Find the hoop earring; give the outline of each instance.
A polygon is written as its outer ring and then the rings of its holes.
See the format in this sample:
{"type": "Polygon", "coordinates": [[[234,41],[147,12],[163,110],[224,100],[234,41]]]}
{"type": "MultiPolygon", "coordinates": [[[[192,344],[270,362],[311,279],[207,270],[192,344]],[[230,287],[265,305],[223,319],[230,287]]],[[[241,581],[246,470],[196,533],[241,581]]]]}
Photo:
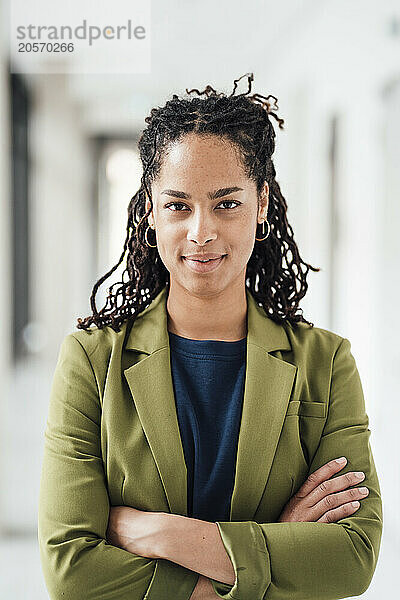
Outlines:
{"type": "Polygon", "coordinates": [[[270,232],[270,225],[268,221],[267,220],[265,221],[264,222],[263,220],[262,226],[263,232],[262,230],[263,235],[265,233],[264,228],[264,226],[265,222],[267,222],[268,228],[268,232],[266,236],[261,238],[254,237],[258,241],[262,241],[266,239],[269,236],[270,232]]]}
{"type": "Polygon", "coordinates": [[[145,233],[145,239],[146,243],[149,247],[156,248],[158,244],[154,245],[149,244],[147,236],[148,234],[148,230],[151,229],[152,229],[149,224],[148,226],[145,233]]]}

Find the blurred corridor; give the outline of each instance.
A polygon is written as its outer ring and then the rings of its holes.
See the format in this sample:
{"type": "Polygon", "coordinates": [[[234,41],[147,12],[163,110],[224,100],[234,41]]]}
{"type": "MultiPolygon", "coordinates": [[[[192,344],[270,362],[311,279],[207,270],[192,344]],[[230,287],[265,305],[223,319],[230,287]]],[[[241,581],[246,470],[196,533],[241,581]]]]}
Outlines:
{"type": "MultiPolygon", "coordinates": [[[[301,306],[307,319],[350,339],[360,373],[371,430],[371,443],[384,500],[384,530],[380,557],[373,582],[363,597],[374,600],[393,592],[400,556],[400,483],[399,404],[400,326],[390,312],[399,296],[400,214],[400,7],[398,2],[293,0],[280,4],[271,1],[183,3],[175,0],[152,3],[152,70],[150,74],[89,75],[26,74],[10,73],[8,50],[2,38],[0,49],[0,289],[2,298],[0,352],[1,403],[0,460],[0,598],[42,600],[48,598],[40,568],[37,540],[37,506],[43,442],[51,382],[61,340],[76,328],[77,318],[90,315],[89,300],[94,283],[119,260],[125,238],[128,202],[140,186],[141,169],[136,144],[151,108],[163,104],[175,93],[183,96],[186,88],[212,86],[230,93],[234,80],[249,71],[254,72],[254,92],[278,97],[279,115],[285,122],[283,132],[275,125],[277,148],[274,157],[277,179],[288,202],[288,216],[303,258],[323,270],[309,275],[309,290],[301,306]]],[[[0,2],[0,23],[7,27],[6,2],[0,2]]],[[[98,308],[104,304],[106,288],[95,296],[98,308]]],[[[106,283],[120,281],[121,266],[106,283]]]]}

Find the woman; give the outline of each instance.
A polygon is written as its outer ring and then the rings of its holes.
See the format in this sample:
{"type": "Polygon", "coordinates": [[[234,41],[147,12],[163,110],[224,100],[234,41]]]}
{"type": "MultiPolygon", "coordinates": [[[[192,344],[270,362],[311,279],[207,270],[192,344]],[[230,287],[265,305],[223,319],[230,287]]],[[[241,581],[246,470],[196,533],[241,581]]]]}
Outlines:
{"type": "Polygon", "coordinates": [[[39,544],[44,575],[51,598],[108,600],[233,598],[238,600],[339,598],[362,594],[368,587],[376,567],[382,532],[382,506],[379,483],[369,442],[370,433],[359,374],[347,338],[314,326],[297,313],[299,302],[306,292],[309,265],[301,260],[286,214],[287,205],[279,187],[272,159],[275,134],[270,117],[282,124],[268,98],[250,93],[253,74],[247,74],[248,92],[235,95],[238,79],[229,97],[208,87],[195,98],[181,99],[176,95],[163,107],[152,110],[138,145],[144,169],[141,186],[129,204],[126,242],[119,263],[95,284],[91,299],[92,315],[78,322],[79,331],[67,335],[62,344],[53,382],[46,432],[39,505],[39,544]],[[111,285],[106,305],[98,312],[94,297],[99,286],[120,264],[128,248],[127,267],[115,293],[111,285]],[[345,453],[345,462],[335,462],[345,453]]]}

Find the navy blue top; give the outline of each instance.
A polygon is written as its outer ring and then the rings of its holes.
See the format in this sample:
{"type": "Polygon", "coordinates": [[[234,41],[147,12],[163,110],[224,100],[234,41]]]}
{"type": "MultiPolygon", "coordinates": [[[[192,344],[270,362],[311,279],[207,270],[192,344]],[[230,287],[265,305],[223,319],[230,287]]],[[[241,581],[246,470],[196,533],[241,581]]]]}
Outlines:
{"type": "Polygon", "coordinates": [[[197,340],[182,337],[169,332],[171,363],[171,368],[177,413],[188,476],[188,516],[208,521],[229,521],[236,464],[237,446],[243,402],[246,362],[246,348],[247,338],[235,341],[197,340]]]}

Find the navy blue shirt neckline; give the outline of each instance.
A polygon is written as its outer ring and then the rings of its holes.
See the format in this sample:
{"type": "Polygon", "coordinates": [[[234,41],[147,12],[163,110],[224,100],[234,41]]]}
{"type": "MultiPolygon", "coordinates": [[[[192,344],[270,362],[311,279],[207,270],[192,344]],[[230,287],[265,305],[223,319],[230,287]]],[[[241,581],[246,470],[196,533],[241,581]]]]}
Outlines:
{"type": "Polygon", "coordinates": [[[206,356],[240,356],[246,348],[247,340],[247,336],[239,340],[232,341],[218,340],[198,340],[184,337],[168,331],[169,335],[171,349],[180,352],[192,355],[206,356]]]}

